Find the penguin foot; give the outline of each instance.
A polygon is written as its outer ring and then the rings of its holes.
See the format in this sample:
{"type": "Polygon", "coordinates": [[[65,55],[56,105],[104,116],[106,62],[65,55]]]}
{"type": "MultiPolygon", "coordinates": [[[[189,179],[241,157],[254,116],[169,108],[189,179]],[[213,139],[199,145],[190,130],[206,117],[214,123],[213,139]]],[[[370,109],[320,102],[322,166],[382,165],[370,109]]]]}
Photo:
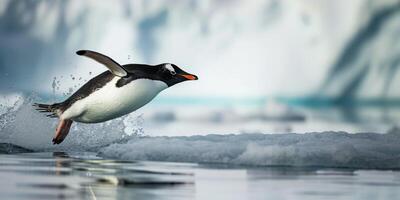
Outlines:
{"type": "Polygon", "coordinates": [[[71,120],[67,120],[61,119],[56,130],[55,136],[52,141],[53,143],[53,145],[62,143],[64,139],[65,139],[68,134],[73,121],[71,120]]]}

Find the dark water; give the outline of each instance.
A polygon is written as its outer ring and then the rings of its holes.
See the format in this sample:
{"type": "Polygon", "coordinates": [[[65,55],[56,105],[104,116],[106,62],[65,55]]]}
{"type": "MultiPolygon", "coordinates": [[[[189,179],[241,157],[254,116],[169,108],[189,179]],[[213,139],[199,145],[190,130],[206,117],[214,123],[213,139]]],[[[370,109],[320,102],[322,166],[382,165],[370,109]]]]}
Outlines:
{"type": "Polygon", "coordinates": [[[400,171],[392,171],[362,170],[350,169],[275,167],[253,167],[180,163],[158,162],[123,161],[103,159],[92,153],[77,153],[49,152],[33,153],[0,154],[0,199],[219,199],[364,199],[400,199],[400,171]]]}

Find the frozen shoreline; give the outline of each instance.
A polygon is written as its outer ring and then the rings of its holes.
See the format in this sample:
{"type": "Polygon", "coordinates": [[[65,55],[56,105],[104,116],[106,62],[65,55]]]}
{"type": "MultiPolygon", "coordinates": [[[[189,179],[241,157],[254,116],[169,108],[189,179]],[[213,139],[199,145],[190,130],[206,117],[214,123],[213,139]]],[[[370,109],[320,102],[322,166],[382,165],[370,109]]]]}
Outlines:
{"type": "MultiPolygon", "coordinates": [[[[163,137],[133,137],[128,140],[116,142],[89,150],[93,151],[101,157],[119,160],[127,160],[179,162],[220,164],[254,166],[276,166],[342,168],[367,169],[400,169],[400,132],[394,131],[386,134],[370,133],[361,133],[353,134],[342,132],[331,132],[296,134],[254,134],[220,135],[163,137]]],[[[56,146],[50,149],[36,150],[37,152],[46,151],[58,151],[62,150],[67,152],[78,151],[72,147],[65,146],[60,148],[56,146]]],[[[18,147],[13,148],[11,145],[7,146],[9,152],[21,153],[18,147]]],[[[77,150],[83,152],[86,150],[77,150]]]]}
{"type": "Polygon", "coordinates": [[[187,162],[204,163],[220,163],[238,165],[261,166],[295,166],[304,167],[309,166],[351,168],[378,169],[400,169],[400,134],[396,132],[384,134],[370,133],[364,133],[352,134],[341,132],[324,132],[322,133],[288,134],[250,134],[228,135],[216,135],[181,137],[147,137],[132,139],[124,144],[112,144],[99,150],[100,155],[109,158],[128,160],[141,160],[187,162]]]}

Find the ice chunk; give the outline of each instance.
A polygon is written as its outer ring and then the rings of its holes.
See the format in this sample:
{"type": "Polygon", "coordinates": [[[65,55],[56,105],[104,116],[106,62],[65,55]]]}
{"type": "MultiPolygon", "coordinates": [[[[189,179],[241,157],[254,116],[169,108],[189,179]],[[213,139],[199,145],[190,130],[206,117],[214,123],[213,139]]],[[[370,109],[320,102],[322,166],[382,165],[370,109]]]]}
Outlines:
{"type": "Polygon", "coordinates": [[[343,132],[324,132],[320,133],[292,134],[250,134],[228,135],[216,135],[181,137],[144,137],[132,139],[127,144],[113,144],[107,147],[103,148],[100,152],[102,156],[113,158],[133,160],[145,160],[168,161],[187,162],[210,163],[221,163],[242,165],[263,166],[309,166],[332,167],[365,168],[376,168],[385,169],[400,168],[400,134],[396,133],[379,134],[377,133],[365,133],[351,134],[343,132]]]}

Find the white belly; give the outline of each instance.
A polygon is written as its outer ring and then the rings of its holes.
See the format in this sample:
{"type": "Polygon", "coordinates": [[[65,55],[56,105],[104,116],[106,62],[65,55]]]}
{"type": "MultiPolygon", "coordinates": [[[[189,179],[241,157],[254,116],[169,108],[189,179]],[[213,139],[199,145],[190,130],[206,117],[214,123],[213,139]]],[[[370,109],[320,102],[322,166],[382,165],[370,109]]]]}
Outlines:
{"type": "Polygon", "coordinates": [[[60,116],[65,119],[71,119],[78,122],[91,123],[103,122],[115,118],[125,115],[138,109],[152,100],[158,93],[167,88],[167,86],[164,82],[146,79],[141,79],[135,80],[119,88],[115,86],[116,82],[121,78],[116,77],[100,89],[91,94],[85,98],[77,101],[60,116]]]}

